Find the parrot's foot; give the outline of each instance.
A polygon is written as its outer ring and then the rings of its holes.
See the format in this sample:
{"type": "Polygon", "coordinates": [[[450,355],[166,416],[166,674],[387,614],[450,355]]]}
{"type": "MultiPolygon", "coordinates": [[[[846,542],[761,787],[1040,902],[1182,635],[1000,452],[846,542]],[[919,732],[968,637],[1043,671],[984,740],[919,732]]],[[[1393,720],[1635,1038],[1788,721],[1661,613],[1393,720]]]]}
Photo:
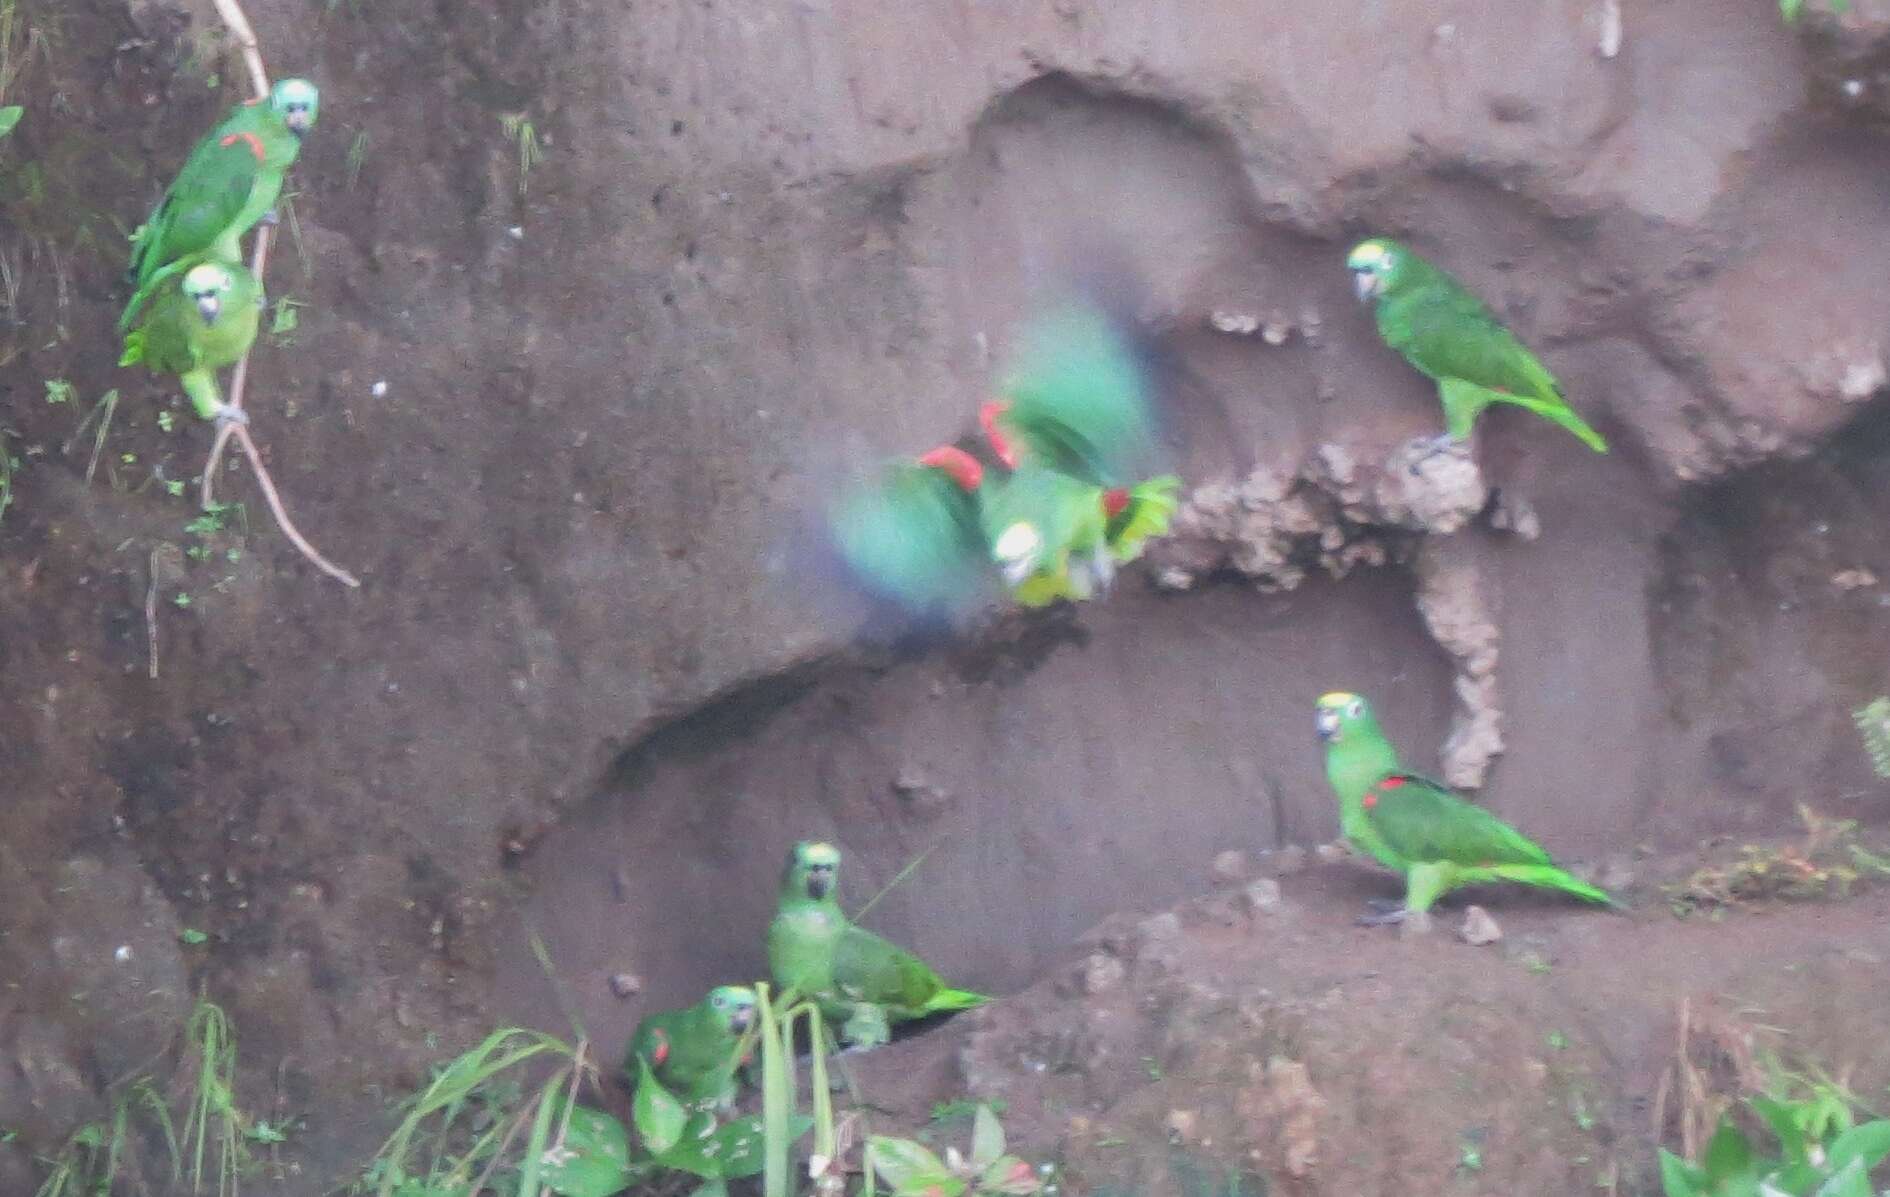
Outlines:
{"type": "Polygon", "coordinates": [[[1401,912],[1405,909],[1404,904],[1401,900],[1382,898],[1367,898],[1365,904],[1372,913],[1383,914],[1394,912],[1401,912]]]}
{"type": "Polygon", "coordinates": [[[248,425],[250,422],[246,412],[241,408],[225,402],[218,409],[214,417],[214,422],[217,427],[221,428],[226,425],[248,425]]]}
{"type": "Polygon", "coordinates": [[[1358,926],[1383,926],[1401,923],[1412,913],[1401,903],[1378,899],[1373,899],[1366,902],[1370,913],[1360,916],[1356,921],[1358,926]]]}
{"type": "Polygon", "coordinates": [[[841,1030],[842,1037],[852,1048],[867,1049],[890,1042],[890,1027],[883,1007],[868,1003],[857,1003],[841,1030]]]}
{"type": "Polygon", "coordinates": [[[276,209],[270,208],[264,212],[259,219],[259,223],[272,228],[278,225],[280,220],[279,214],[276,209]]]}
{"type": "Polygon", "coordinates": [[[1464,444],[1447,431],[1424,441],[1424,451],[1412,459],[1408,468],[1411,475],[1415,477],[1423,476],[1421,467],[1433,458],[1442,455],[1456,452],[1464,444]]]}

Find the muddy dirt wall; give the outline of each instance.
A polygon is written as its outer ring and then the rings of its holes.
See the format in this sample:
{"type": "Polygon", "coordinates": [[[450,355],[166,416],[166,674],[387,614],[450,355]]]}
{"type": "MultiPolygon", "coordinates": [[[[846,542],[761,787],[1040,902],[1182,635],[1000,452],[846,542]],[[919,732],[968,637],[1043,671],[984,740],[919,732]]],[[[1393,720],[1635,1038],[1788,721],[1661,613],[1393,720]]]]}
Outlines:
{"type": "MultiPolygon", "coordinates": [[[[609,999],[601,978],[633,967],[654,1001],[748,970],[783,843],[820,832],[853,849],[856,898],[933,844],[923,883],[887,898],[882,923],[978,984],[1021,987],[1039,958],[1112,909],[1161,905],[1191,891],[1214,850],[1326,839],[1333,829],[1306,723],[1310,698],[1338,684],[1373,693],[1416,764],[1441,767],[1569,856],[1779,824],[1801,797],[1854,813],[1878,808],[1846,711],[1886,687],[1882,466],[1890,146],[1805,80],[1827,74],[1761,0],[1629,6],[1617,54],[1602,53],[1601,3],[1411,2],[1338,9],[1194,2],[1139,11],[1075,4],[686,3],[250,1],[271,65],[323,86],[322,120],[294,174],[294,219],[268,283],[298,319],[260,342],[250,400],[273,471],[310,536],[365,581],[349,593],[304,567],[237,471],[249,528],[187,534],[194,509],[164,487],[197,471],[208,435],[182,413],[162,428],[163,385],[113,366],[122,242],[197,134],[237,92],[206,4],[21,1],[43,40],[18,81],[29,115],[6,143],[5,444],[20,461],[0,533],[1,975],[0,1123],[23,1132],[5,1173],[82,1117],[147,1044],[110,1028],[169,1025],[200,985],[229,1005],[263,1083],[309,1120],[301,1191],[317,1192],[376,1135],[382,1097],[460,1039],[507,1018],[554,1020],[523,942],[538,927],[599,1027],[620,1032],[642,1007],[609,999]],[[866,618],[806,551],[806,514],[845,471],[964,430],[1012,324],[1044,284],[1100,246],[1140,281],[1135,306],[1160,345],[1174,454],[1194,492],[1179,537],[1108,606],[1004,624],[984,642],[862,653],[852,646],[866,618]],[[1427,385],[1380,345],[1341,268],[1345,246],[1367,231],[1399,234],[1470,282],[1536,348],[1616,448],[1604,458],[1525,416],[1489,415],[1477,462],[1445,502],[1383,463],[1438,421],[1427,385]],[[82,408],[115,386],[122,399],[92,480],[82,408]],[[527,173],[503,118],[521,113],[544,152],[527,173]],[[75,400],[48,404],[45,380],[70,380],[75,400]]],[[[1864,14],[1842,43],[1853,61],[1873,35],[1864,14]]]]}

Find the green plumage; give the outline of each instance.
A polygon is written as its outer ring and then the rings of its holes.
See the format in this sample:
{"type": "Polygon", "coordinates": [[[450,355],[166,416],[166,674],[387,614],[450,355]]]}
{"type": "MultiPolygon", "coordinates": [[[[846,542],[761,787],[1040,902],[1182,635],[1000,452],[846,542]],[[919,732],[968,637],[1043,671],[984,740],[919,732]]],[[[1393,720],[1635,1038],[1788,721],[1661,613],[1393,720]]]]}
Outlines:
{"type": "Polygon", "coordinates": [[[691,1007],[652,1014],[639,1021],[622,1065],[634,1085],[639,1075],[636,1061],[641,1057],[664,1088],[683,1102],[727,1106],[737,1091],[736,1073],[741,1062],[743,1037],[751,1024],[756,1008],[755,992],[744,986],[722,986],[691,1007]]]}
{"type": "Polygon", "coordinates": [[[1376,298],[1376,323],[1384,342],[1401,353],[1411,365],[1437,382],[1449,437],[1460,440],[1469,438],[1478,414],[1491,403],[1506,403],[1526,408],[1571,432],[1597,452],[1607,452],[1606,442],[1567,403],[1555,378],[1482,302],[1449,275],[1394,240],[1374,238],[1354,248],[1347,264],[1355,273],[1361,298],[1376,298]]]}
{"type": "Polygon", "coordinates": [[[127,335],[121,365],[143,364],[156,373],[176,373],[199,418],[216,419],[224,408],[215,372],[238,361],[252,344],[258,329],[262,293],[249,269],[236,261],[200,263],[181,277],[161,285],[140,326],[127,335]]]}
{"type": "Polygon", "coordinates": [[[196,145],[149,218],[134,236],[129,278],[135,290],[118,323],[121,333],[130,327],[148,298],[168,279],[202,261],[212,259],[235,261],[242,257],[240,238],[273,208],[279,196],[285,173],[300,152],[302,136],[314,123],[319,104],[317,89],[303,79],[279,81],[268,100],[240,105],[196,145]]]}
{"type": "Polygon", "coordinates": [[[944,469],[907,461],[888,464],[872,484],[844,494],[829,516],[837,551],[870,590],[920,611],[963,609],[984,597],[990,585],[985,568],[989,552],[980,521],[980,466],[968,488],[944,469]]]}
{"type": "Polygon", "coordinates": [[[868,1046],[885,1040],[890,1026],[937,1012],[972,1007],[989,999],[984,995],[951,988],[920,958],[877,935],[853,925],[841,909],[836,895],[840,852],[829,844],[801,842],[791,851],[783,876],[778,909],[768,931],[768,956],[775,985],[818,1001],[825,1017],[842,1025],[845,1039],[868,1046]]]}
{"type": "Polygon", "coordinates": [[[1403,770],[1367,703],[1356,695],[1335,692],[1319,699],[1315,723],[1327,746],[1327,777],[1339,801],[1342,834],[1358,849],[1406,877],[1405,912],[1424,912],[1441,895],[1462,885],[1506,881],[1560,890],[1593,902],[1614,904],[1608,894],[1558,868],[1545,850],[1489,812],[1456,796],[1442,784],[1403,770]]]}

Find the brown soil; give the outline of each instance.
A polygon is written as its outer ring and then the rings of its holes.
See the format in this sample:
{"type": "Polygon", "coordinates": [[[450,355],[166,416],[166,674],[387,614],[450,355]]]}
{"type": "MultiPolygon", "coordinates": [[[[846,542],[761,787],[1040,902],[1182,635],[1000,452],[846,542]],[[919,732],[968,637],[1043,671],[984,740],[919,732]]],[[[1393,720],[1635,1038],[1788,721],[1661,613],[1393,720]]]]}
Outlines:
{"type": "MultiPolygon", "coordinates": [[[[1307,703],[1338,684],[1371,693],[1414,765],[1431,768],[1465,717],[1494,721],[1505,742],[1480,797],[1567,857],[1601,861],[1790,829],[1796,802],[1883,823],[1883,790],[1860,753],[1848,711],[1890,687],[1883,278],[1890,275],[1885,142],[1830,97],[1890,43],[1873,11],[1834,32],[1819,2],[1801,45],[1765,1],[1632,5],[1620,55],[1598,55],[1591,3],[1495,14],[1417,0],[1362,17],[1196,0],[1170,15],[946,2],[894,22],[871,5],[702,2],[249,0],[272,67],[322,84],[322,120],[293,176],[296,219],[268,279],[300,324],[259,344],[251,393],[258,434],[303,529],[367,584],[347,593],[300,564],[238,470],[250,525],[199,536],[164,484],[195,473],[208,438],[155,380],[114,367],[122,241],[195,137],[239,92],[202,0],[20,0],[34,46],[8,97],[29,111],[0,149],[0,250],[17,285],[0,328],[0,445],[20,460],[0,536],[0,1129],[0,1192],[32,1192],[45,1154],[151,1061],[198,991],[231,1010],[252,1109],[303,1122],[268,1185],[314,1195],[348,1177],[386,1129],[386,1101],[496,1023],[564,1024],[526,942],[534,930],[608,1052],[643,1009],[759,969],[759,935],[785,843],[817,833],[845,843],[854,901],[933,850],[873,918],[964,982],[1026,997],[993,1010],[973,1086],[1009,1087],[1026,1138],[1095,1180],[1118,1134],[1148,1168],[1169,1109],[1195,1109],[1204,1149],[1306,1102],[1290,1067],[1257,1083],[1210,1044],[1196,1066],[1137,1015],[1104,1072],[1017,1088],[1011,1039],[1042,1010],[1075,1026],[1120,1002],[1199,984],[1260,1003],[1263,1054],[1298,1060],[1324,1103],[1313,1184],[1366,1193],[1410,1152],[1448,1172],[1458,1135],[1495,1143],[1467,1192],[1649,1158],[1644,1128],[1620,1104],[1647,1096],[1675,994],[1745,987],[1832,1062],[1872,1063],[1848,971],[1807,952],[1878,952],[1881,897],[1696,926],[1504,898],[1509,941],[1540,934],[1556,959],[1545,977],[1493,951],[1367,935],[1345,924],[1362,884],[1322,871],[1287,878],[1288,917],[1188,932],[1171,974],[1144,969],[1076,1013],[1045,964],[1114,910],[1157,910],[1200,892],[1206,860],[1330,837],[1307,703]],[[1246,488],[1248,523],[1176,547],[1213,573],[1179,596],[1134,573],[1107,605],[998,623],[947,645],[862,646],[865,614],[807,551],[808,515],[840,475],[964,429],[1010,326],[1040,285],[1099,245],[1130,275],[1160,363],[1176,461],[1192,487],[1246,488]],[[1537,541],[1472,526],[1429,538],[1355,499],[1437,414],[1426,385],[1379,344],[1336,263],[1365,231],[1405,234],[1493,301],[1616,445],[1605,459],[1533,420],[1492,412],[1479,435],[1482,479],[1541,516],[1537,541]],[[1544,1026],[1564,1029],[1616,1140],[1592,1148],[1520,1100],[1544,1026]],[[1468,630],[1502,649],[1465,701],[1470,665],[1414,608],[1415,576],[1443,559],[1458,573],[1468,630]],[[1318,570],[1330,538],[1418,553],[1334,579],[1318,570]],[[112,387],[122,398],[91,482],[82,411],[112,387]],[[524,112],[546,153],[525,181],[500,117],[524,112]],[[1172,1078],[1212,1073],[1269,1114],[1198,1100],[1172,1078]],[[1422,1047],[1363,1066],[1364,1016],[1422,1047]],[[648,982],[636,1002],[612,998],[603,979],[628,969],[648,982]],[[1146,1054],[1166,1079],[1129,1089],[1146,1054]],[[1307,498],[1313,527],[1279,515],[1307,498]]],[[[875,1057],[945,1092],[967,1019],[875,1057]]]]}

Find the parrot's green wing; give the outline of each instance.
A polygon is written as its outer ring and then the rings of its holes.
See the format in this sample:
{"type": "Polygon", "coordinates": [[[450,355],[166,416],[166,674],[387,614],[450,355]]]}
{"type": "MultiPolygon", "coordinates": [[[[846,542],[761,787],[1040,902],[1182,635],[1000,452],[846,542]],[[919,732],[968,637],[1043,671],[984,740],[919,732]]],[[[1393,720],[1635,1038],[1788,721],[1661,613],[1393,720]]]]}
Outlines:
{"type": "Polygon", "coordinates": [[[870,590],[916,609],[957,608],[976,600],[988,587],[988,548],[981,529],[978,492],[967,492],[943,472],[904,461],[887,467],[877,480],[842,497],[830,514],[830,527],[840,556],[870,590]]]}
{"type": "Polygon", "coordinates": [[[1124,506],[1109,518],[1105,535],[1116,560],[1126,563],[1139,557],[1148,540],[1164,535],[1177,508],[1181,480],[1173,475],[1162,475],[1128,489],[1124,506]]]}
{"type": "Polygon", "coordinates": [[[834,950],[833,975],[837,990],[846,998],[885,1007],[892,1018],[911,1018],[937,1010],[961,1008],[981,1003],[985,996],[952,989],[920,958],[870,931],[851,925],[840,936],[834,950]]]}
{"type": "Polygon", "coordinates": [[[267,103],[242,104],[195,146],[178,174],[134,239],[129,276],[135,291],[120,319],[120,331],[129,327],[158,284],[208,255],[232,259],[240,257],[239,239],[273,206],[280,193],[285,171],[299,153],[300,139],[286,129],[267,103]]]}
{"type": "Polygon", "coordinates": [[[1366,823],[1398,857],[1411,864],[1439,862],[1468,867],[1553,864],[1546,851],[1486,810],[1455,796],[1442,784],[1414,774],[1394,773],[1373,784],[1361,801],[1366,823]]]}
{"type": "Polygon", "coordinates": [[[1054,468],[1099,486],[1119,485],[1135,475],[1152,451],[1155,431],[1144,372],[1127,340],[1100,308],[1080,301],[1055,308],[1024,326],[1010,371],[999,386],[1009,403],[999,419],[1005,431],[1020,439],[1025,456],[1036,456],[1054,468]]]}
{"type": "Polygon", "coordinates": [[[1402,267],[1409,281],[1403,281],[1380,301],[1376,318],[1382,338],[1418,369],[1438,381],[1453,436],[1466,437],[1477,413],[1491,401],[1520,405],[1572,432],[1596,451],[1606,452],[1606,442],[1568,405],[1555,378],[1533,353],[1472,294],[1442,271],[1411,256],[1402,267]],[[1451,389],[1452,381],[1470,384],[1483,394],[1451,389]]]}
{"type": "Polygon", "coordinates": [[[993,546],[1011,525],[1026,521],[1036,529],[1051,556],[1065,550],[1090,548],[1107,529],[1100,488],[1027,457],[1016,470],[1000,479],[986,481],[981,513],[984,540],[993,546]]]}

